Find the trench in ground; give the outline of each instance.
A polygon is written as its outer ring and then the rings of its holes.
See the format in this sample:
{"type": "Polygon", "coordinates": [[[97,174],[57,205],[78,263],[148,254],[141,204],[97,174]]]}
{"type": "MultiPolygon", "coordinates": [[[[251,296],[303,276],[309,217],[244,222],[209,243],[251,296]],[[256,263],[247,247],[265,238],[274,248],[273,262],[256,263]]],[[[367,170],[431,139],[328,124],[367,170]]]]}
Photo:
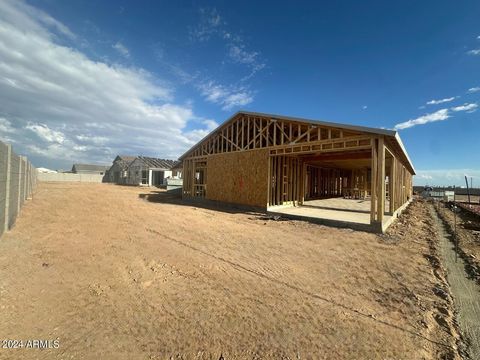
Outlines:
{"type": "Polygon", "coordinates": [[[440,250],[443,262],[447,270],[447,277],[451,290],[457,312],[457,318],[461,331],[466,338],[468,343],[468,353],[472,359],[480,359],[480,288],[475,281],[469,278],[465,270],[465,264],[462,258],[456,254],[453,238],[448,232],[444,223],[439,217],[436,211],[431,207],[432,216],[435,220],[435,225],[438,231],[440,250]]]}

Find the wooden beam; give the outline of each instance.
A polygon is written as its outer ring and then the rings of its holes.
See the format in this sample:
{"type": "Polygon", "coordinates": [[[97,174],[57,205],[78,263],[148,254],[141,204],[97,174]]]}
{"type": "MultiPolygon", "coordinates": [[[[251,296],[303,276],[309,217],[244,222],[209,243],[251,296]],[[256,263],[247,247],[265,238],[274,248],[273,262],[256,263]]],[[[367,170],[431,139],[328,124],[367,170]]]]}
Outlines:
{"type": "Polygon", "coordinates": [[[227,145],[227,151],[225,152],[234,151],[233,148],[234,147],[238,150],[240,150],[240,147],[233,142],[228,138],[226,138],[226,137],[222,135],[222,136],[225,141],[227,145]],[[230,144],[230,147],[228,147],[228,144],[230,144]]]}
{"type": "Polygon", "coordinates": [[[245,145],[245,141],[243,140],[245,140],[244,133],[245,131],[244,116],[242,116],[242,120],[241,129],[242,130],[241,137],[241,149],[243,150],[245,145]]]}
{"type": "Polygon", "coordinates": [[[269,145],[270,139],[269,135],[271,134],[269,134],[270,130],[269,132],[270,126],[270,121],[268,120],[266,120],[266,129],[267,127],[266,136],[266,147],[267,147],[271,146],[269,145]]]}
{"type": "Polygon", "coordinates": [[[377,201],[376,202],[377,192],[377,185],[376,183],[378,175],[377,172],[377,163],[378,159],[377,154],[378,140],[374,139],[372,148],[371,163],[371,205],[370,222],[373,223],[375,222],[377,217],[376,215],[377,209],[376,205],[377,201]]]}
{"type": "Polygon", "coordinates": [[[370,149],[366,150],[351,152],[346,152],[328,153],[311,156],[302,156],[302,160],[305,162],[320,161],[347,160],[370,159],[372,154],[370,149]]]}
{"type": "MultiPolygon", "coordinates": [[[[300,135],[299,133],[299,137],[293,142],[296,144],[298,144],[304,137],[308,137],[307,138],[308,143],[310,141],[310,137],[309,136],[312,131],[315,130],[315,127],[309,129],[304,133],[300,135]]],[[[300,125],[299,128],[300,130],[300,125]]]]}
{"type": "Polygon", "coordinates": [[[247,119],[247,146],[246,144],[245,149],[248,149],[250,145],[250,122],[251,124],[250,116],[248,116],[247,119]]]}
{"type": "Polygon", "coordinates": [[[383,220],[385,209],[385,151],[384,140],[383,136],[378,139],[378,167],[377,171],[378,175],[377,184],[377,202],[378,200],[377,209],[377,221],[381,223],[383,220]]]}
{"type": "Polygon", "coordinates": [[[389,177],[389,215],[393,215],[396,209],[395,205],[396,189],[396,178],[395,180],[396,174],[395,170],[396,162],[396,158],[394,157],[393,156],[392,161],[390,166],[389,177]]]}
{"type": "Polygon", "coordinates": [[[255,148],[256,140],[257,138],[262,136],[263,132],[267,129],[265,128],[263,128],[263,130],[257,134],[255,134],[255,136],[253,138],[247,146],[247,147],[252,143],[254,144],[254,148],[255,148]]]}
{"type": "Polygon", "coordinates": [[[256,146],[257,130],[256,120],[255,116],[253,119],[254,120],[253,125],[253,147],[255,150],[256,146]]]}
{"type": "Polygon", "coordinates": [[[273,125],[274,123],[273,130],[273,144],[272,144],[273,146],[277,145],[277,135],[276,137],[277,132],[277,128],[276,121],[273,120],[273,125]]]}

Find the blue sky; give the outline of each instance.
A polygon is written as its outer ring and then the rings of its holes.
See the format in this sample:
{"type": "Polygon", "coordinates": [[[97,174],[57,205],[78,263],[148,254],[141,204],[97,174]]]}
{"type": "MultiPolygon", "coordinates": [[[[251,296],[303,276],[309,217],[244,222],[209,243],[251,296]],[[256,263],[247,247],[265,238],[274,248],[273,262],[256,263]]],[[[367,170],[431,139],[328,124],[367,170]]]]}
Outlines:
{"type": "Polygon", "coordinates": [[[242,109],[398,130],[417,170],[416,184],[462,184],[463,174],[474,177],[474,184],[480,185],[479,155],[480,151],[480,24],[480,1],[408,1],[398,2],[374,1],[256,2],[114,1],[2,0],[0,7],[0,138],[13,143],[15,151],[28,155],[37,167],[69,168],[73,162],[109,163],[119,153],[175,158],[237,110],[242,109]]]}

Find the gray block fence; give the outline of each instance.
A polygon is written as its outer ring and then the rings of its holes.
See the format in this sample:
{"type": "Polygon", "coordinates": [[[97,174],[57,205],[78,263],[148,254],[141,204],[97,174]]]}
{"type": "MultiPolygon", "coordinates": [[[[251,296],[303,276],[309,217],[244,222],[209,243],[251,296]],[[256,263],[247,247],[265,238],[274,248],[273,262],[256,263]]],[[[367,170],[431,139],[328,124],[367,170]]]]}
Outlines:
{"type": "Polygon", "coordinates": [[[12,228],[19,213],[26,200],[31,198],[36,187],[37,179],[37,174],[36,170],[26,157],[15,154],[12,150],[11,145],[0,142],[0,236],[6,231],[12,228]]]}

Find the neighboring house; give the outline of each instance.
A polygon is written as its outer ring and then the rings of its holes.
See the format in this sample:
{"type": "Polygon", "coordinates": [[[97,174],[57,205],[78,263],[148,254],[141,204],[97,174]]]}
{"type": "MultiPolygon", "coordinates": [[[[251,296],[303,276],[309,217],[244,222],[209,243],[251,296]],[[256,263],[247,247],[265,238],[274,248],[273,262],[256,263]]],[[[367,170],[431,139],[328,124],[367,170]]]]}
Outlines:
{"type": "Polygon", "coordinates": [[[114,160],[112,165],[106,174],[104,182],[114,183],[119,184],[127,184],[128,170],[128,166],[137,158],[134,156],[118,155],[114,160]]]}
{"type": "Polygon", "coordinates": [[[177,179],[182,179],[183,164],[182,161],[176,161],[172,167],[171,166],[172,174],[172,178],[177,179]]]}
{"type": "Polygon", "coordinates": [[[110,167],[110,166],[101,165],[81,164],[74,164],[71,171],[72,173],[81,174],[88,174],[103,175],[107,172],[110,167]]]}
{"type": "Polygon", "coordinates": [[[166,185],[166,179],[173,177],[172,167],[178,163],[174,160],[170,160],[148,157],[138,156],[128,165],[127,178],[126,183],[132,185],[157,186],[166,185]]]}

